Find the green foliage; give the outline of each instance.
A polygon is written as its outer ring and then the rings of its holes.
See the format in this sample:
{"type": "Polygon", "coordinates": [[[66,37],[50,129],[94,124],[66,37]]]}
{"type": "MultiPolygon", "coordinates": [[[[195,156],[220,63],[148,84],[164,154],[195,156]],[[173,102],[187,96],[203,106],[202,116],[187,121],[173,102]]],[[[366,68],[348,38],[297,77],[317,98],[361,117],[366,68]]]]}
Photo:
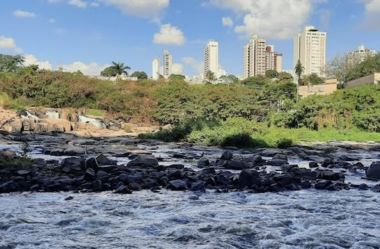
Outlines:
{"type": "Polygon", "coordinates": [[[132,73],[131,76],[132,77],[137,77],[139,81],[140,80],[147,79],[148,77],[148,75],[143,71],[136,71],[132,73]]]}
{"type": "Polygon", "coordinates": [[[313,73],[309,75],[304,75],[302,79],[302,84],[300,85],[307,85],[309,83],[312,85],[322,84],[324,83],[324,79],[320,77],[315,73],[313,73]]]}
{"type": "Polygon", "coordinates": [[[213,72],[209,70],[208,70],[205,75],[205,77],[208,81],[212,81],[216,78],[214,72],[213,72]]]}
{"type": "Polygon", "coordinates": [[[260,75],[252,77],[250,77],[241,81],[241,83],[242,85],[250,87],[256,89],[260,89],[266,85],[266,84],[270,83],[270,80],[264,76],[260,75]]]}
{"type": "Polygon", "coordinates": [[[31,158],[24,156],[9,157],[5,156],[0,156],[0,169],[11,169],[15,170],[20,169],[27,169],[31,167],[33,163],[33,161],[31,158]]]}
{"type": "Polygon", "coordinates": [[[84,114],[91,116],[99,116],[99,117],[104,115],[104,111],[97,109],[86,109],[86,113],[84,114]]]}
{"type": "Polygon", "coordinates": [[[103,76],[108,77],[113,77],[117,75],[117,72],[115,68],[111,66],[106,68],[100,73],[102,77],[103,76]]]}
{"type": "Polygon", "coordinates": [[[295,66],[294,70],[298,78],[298,85],[301,85],[301,81],[302,77],[301,77],[305,69],[300,60],[298,60],[296,65],[295,66]]]}
{"type": "Polygon", "coordinates": [[[278,78],[279,74],[276,70],[268,70],[265,72],[265,76],[272,79],[274,78],[278,78]]]}
{"type": "Polygon", "coordinates": [[[183,81],[185,80],[185,76],[184,75],[176,74],[172,74],[168,77],[169,81],[171,81],[175,82],[179,81],[183,81]]]}

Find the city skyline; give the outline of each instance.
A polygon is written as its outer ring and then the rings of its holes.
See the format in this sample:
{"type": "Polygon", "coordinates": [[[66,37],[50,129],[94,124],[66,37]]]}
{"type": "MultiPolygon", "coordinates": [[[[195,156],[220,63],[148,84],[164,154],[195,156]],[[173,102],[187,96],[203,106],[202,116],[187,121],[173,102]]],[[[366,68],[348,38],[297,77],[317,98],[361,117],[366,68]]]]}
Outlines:
{"type": "Polygon", "coordinates": [[[131,67],[130,74],[134,71],[145,71],[150,77],[152,73],[152,60],[157,57],[162,58],[162,51],[169,50],[173,59],[172,72],[191,76],[203,73],[204,48],[209,41],[219,41],[219,64],[227,73],[243,77],[243,48],[252,34],[256,34],[274,46],[276,51],[283,54],[283,70],[293,70],[293,37],[301,32],[305,26],[311,25],[328,34],[326,57],[327,62],[339,53],[346,53],[356,50],[360,44],[371,50],[380,51],[380,28],[376,25],[380,20],[380,0],[275,0],[268,2],[253,0],[238,0],[233,2],[226,0],[191,0],[187,1],[153,0],[140,1],[136,0],[13,0],[0,3],[0,50],[2,54],[20,54],[24,56],[27,64],[38,64],[41,68],[54,69],[61,67],[68,72],[80,70],[86,74],[98,74],[113,61],[121,62],[131,67]]]}

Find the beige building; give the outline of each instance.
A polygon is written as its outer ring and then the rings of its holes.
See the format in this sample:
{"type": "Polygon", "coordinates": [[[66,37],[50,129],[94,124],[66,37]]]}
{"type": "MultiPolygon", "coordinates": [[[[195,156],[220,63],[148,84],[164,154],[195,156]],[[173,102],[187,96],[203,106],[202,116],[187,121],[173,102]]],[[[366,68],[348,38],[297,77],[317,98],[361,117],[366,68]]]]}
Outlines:
{"type": "Polygon", "coordinates": [[[373,73],[375,74],[368,75],[355,80],[350,81],[346,83],[346,88],[352,88],[361,85],[379,84],[380,80],[380,73],[373,73]]]}
{"type": "Polygon", "coordinates": [[[164,50],[163,55],[163,75],[166,79],[167,78],[172,74],[172,55],[166,50],[164,50]]]}
{"type": "Polygon", "coordinates": [[[370,50],[365,48],[364,45],[360,45],[357,50],[353,51],[348,54],[348,58],[355,62],[357,62],[359,63],[363,61],[369,56],[375,56],[376,52],[375,50],[370,50]]]}
{"type": "Polygon", "coordinates": [[[312,85],[299,86],[298,89],[298,94],[302,96],[302,98],[307,97],[311,95],[328,95],[336,91],[337,89],[338,82],[337,79],[327,79],[324,84],[312,85]]]}
{"type": "Polygon", "coordinates": [[[213,72],[215,76],[217,76],[219,69],[218,50],[218,42],[214,41],[210,41],[207,45],[204,51],[204,76],[206,76],[206,73],[209,71],[213,72]]]}
{"type": "Polygon", "coordinates": [[[245,79],[246,78],[255,76],[260,75],[265,75],[267,70],[275,70],[281,73],[282,69],[282,54],[276,53],[273,45],[267,45],[265,39],[260,39],[257,35],[253,35],[248,43],[244,47],[244,71],[243,75],[245,79]]]}
{"type": "Polygon", "coordinates": [[[324,76],[322,72],[326,64],[326,32],[322,32],[314,28],[314,26],[306,26],[302,32],[294,37],[294,68],[299,60],[303,66],[305,75],[309,75],[315,73],[322,78],[324,76]]]}

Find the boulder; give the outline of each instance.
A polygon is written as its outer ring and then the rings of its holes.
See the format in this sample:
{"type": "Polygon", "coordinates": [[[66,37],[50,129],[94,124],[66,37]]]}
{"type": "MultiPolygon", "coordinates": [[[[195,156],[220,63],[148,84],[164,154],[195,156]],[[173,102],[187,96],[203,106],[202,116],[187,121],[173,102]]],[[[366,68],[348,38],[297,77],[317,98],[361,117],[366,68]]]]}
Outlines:
{"type": "Polygon", "coordinates": [[[255,170],[243,170],[239,175],[239,184],[240,188],[244,189],[245,188],[252,188],[254,185],[259,186],[261,185],[261,179],[259,173],[255,170]]]}
{"type": "Polygon", "coordinates": [[[376,180],[380,180],[380,161],[376,161],[378,162],[373,162],[369,167],[366,172],[366,174],[367,178],[376,180]]]}

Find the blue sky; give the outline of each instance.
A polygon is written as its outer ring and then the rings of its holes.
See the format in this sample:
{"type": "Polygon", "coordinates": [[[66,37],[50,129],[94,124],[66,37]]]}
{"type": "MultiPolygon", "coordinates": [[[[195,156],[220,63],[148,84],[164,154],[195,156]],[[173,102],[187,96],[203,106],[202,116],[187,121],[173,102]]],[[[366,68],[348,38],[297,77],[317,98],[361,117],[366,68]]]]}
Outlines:
{"type": "Polygon", "coordinates": [[[327,61],[339,53],[346,53],[362,45],[372,50],[380,51],[380,0],[0,0],[0,54],[22,54],[26,59],[26,64],[39,64],[40,68],[55,69],[59,66],[70,72],[80,70],[86,74],[99,74],[101,70],[110,65],[112,61],[121,62],[131,67],[130,74],[134,71],[145,71],[150,77],[152,69],[152,60],[158,56],[162,64],[163,49],[173,55],[174,72],[190,76],[199,74],[203,68],[203,51],[208,41],[214,40],[219,42],[219,64],[227,73],[239,76],[243,75],[243,47],[254,33],[267,40],[267,44],[275,45],[275,51],[283,54],[283,68],[289,70],[293,69],[293,36],[300,32],[305,25],[313,25],[319,30],[327,32],[327,61]]]}

